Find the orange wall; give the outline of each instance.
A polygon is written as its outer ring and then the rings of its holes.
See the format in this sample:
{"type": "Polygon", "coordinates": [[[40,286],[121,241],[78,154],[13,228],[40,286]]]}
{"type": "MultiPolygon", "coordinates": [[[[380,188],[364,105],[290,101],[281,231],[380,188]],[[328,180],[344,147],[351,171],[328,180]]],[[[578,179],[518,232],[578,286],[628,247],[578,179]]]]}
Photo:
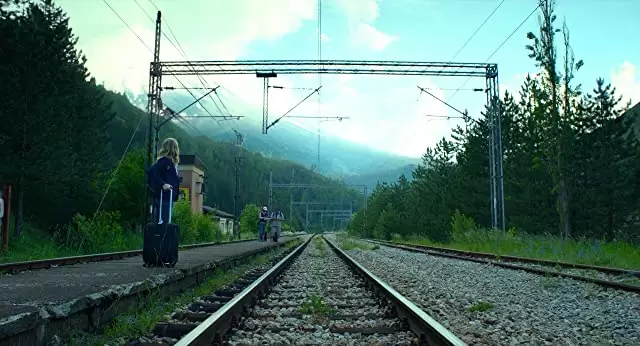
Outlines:
{"type": "Polygon", "coordinates": [[[185,187],[189,188],[190,195],[189,200],[191,201],[191,205],[192,213],[197,214],[202,214],[203,208],[204,197],[201,193],[202,185],[204,180],[202,176],[205,173],[200,169],[193,165],[185,165],[183,166],[178,166],[179,170],[179,174],[183,179],[181,187],[185,187]]]}

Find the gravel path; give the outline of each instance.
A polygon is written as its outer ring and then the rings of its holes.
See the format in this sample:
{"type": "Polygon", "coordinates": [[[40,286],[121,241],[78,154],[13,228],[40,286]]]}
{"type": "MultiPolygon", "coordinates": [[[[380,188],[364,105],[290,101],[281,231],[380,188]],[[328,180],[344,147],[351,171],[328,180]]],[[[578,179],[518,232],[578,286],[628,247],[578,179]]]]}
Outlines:
{"type": "Polygon", "coordinates": [[[476,345],[640,345],[640,295],[568,279],[546,277],[530,273],[471,262],[427,255],[382,246],[376,250],[349,250],[350,255],[423,309],[464,341],[476,345]]]}
{"type": "Polygon", "coordinates": [[[365,289],[361,280],[353,274],[346,264],[330,250],[327,244],[317,237],[284,274],[281,280],[257,306],[251,309],[250,316],[243,320],[240,329],[234,329],[228,341],[230,345],[292,345],[409,345],[417,341],[414,334],[406,331],[398,319],[389,317],[390,309],[379,305],[373,294],[365,289]]]}

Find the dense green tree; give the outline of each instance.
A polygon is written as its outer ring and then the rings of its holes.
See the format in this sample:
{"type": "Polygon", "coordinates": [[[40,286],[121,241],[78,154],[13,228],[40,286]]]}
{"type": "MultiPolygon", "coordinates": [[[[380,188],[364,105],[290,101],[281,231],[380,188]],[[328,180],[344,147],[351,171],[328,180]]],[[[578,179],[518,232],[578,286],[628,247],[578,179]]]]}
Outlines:
{"type": "Polygon", "coordinates": [[[244,234],[253,234],[257,235],[258,229],[258,217],[260,212],[260,208],[254,204],[246,204],[243,209],[240,216],[240,232],[244,234]]]}
{"type": "Polygon", "coordinates": [[[76,39],[69,27],[68,18],[51,0],[38,2],[21,2],[2,13],[0,28],[3,34],[0,40],[0,58],[3,62],[0,72],[3,87],[0,91],[0,103],[4,104],[0,119],[3,124],[0,135],[3,139],[3,152],[6,162],[0,169],[2,179],[13,183],[16,189],[17,210],[16,235],[21,233],[23,216],[34,218],[46,225],[67,222],[75,212],[88,212],[87,207],[95,202],[95,193],[91,189],[91,183],[102,169],[109,138],[105,128],[113,116],[94,82],[88,79],[88,74],[84,66],[85,59],[75,48],[76,39]]]}

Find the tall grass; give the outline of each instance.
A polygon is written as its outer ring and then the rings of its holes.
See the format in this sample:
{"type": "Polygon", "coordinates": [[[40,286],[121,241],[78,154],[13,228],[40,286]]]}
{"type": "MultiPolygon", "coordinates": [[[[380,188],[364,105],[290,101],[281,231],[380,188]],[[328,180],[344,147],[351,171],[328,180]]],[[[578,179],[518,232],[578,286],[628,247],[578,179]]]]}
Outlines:
{"type": "Polygon", "coordinates": [[[596,239],[570,239],[564,240],[551,234],[543,235],[534,235],[512,228],[505,232],[477,227],[471,219],[457,212],[452,218],[452,241],[448,243],[436,243],[423,236],[412,236],[403,238],[396,235],[393,240],[421,245],[443,246],[461,250],[484,252],[499,255],[506,255],[535,258],[573,263],[615,267],[636,270],[640,269],[640,247],[623,241],[608,242],[596,239]]]}

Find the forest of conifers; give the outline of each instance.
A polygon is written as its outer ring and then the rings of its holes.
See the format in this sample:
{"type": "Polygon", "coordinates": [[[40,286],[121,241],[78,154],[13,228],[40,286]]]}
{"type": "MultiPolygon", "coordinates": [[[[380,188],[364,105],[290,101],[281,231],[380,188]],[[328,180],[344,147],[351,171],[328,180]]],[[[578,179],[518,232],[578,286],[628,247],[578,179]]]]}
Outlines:
{"type": "MultiPolygon", "coordinates": [[[[540,75],[526,79],[517,95],[505,92],[501,100],[504,161],[504,197],[507,229],[513,234],[524,232],[535,235],[611,240],[640,241],[640,226],[637,222],[640,209],[640,150],[635,129],[640,113],[640,104],[630,109],[631,105],[623,102],[612,86],[600,78],[584,92],[573,80],[584,62],[576,59],[570,45],[568,28],[555,23],[552,2],[542,1],[540,12],[540,29],[538,33],[528,33],[528,45],[523,50],[540,69],[540,75]]],[[[369,199],[366,222],[363,210],[359,211],[350,224],[350,231],[356,234],[391,239],[394,235],[427,237],[438,242],[450,241],[466,228],[481,228],[490,224],[489,190],[488,127],[484,113],[477,121],[466,120],[465,127],[456,126],[452,139],[443,139],[433,148],[428,149],[410,182],[403,176],[396,183],[380,185],[369,199]]]]}
{"type": "MultiPolygon", "coordinates": [[[[10,184],[13,188],[12,209],[15,221],[14,234],[19,235],[26,224],[52,232],[69,223],[76,214],[92,218],[100,205],[100,213],[112,213],[107,219],[112,221],[115,214],[126,230],[142,222],[142,204],[144,193],[144,160],[146,141],[147,116],[145,112],[133,106],[125,96],[111,92],[97,84],[85,67],[85,59],[75,46],[77,40],[71,31],[66,14],[51,1],[0,0],[0,62],[0,125],[0,151],[3,159],[0,165],[0,184],[10,184]],[[124,158],[116,174],[116,168],[124,154],[124,158]],[[131,137],[132,145],[127,149],[131,137]]],[[[268,203],[269,174],[272,170],[274,183],[289,183],[294,170],[296,182],[320,184],[327,188],[297,192],[292,196],[296,200],[335,200],[341,198],[357,206],[362,199],[357,192],[292,162],[272,160],[241,149],[239,212],[247,202],[259,205],[268,203]]],[[[205,204],[229,212],[233,212],[235,148],[233,144],[217,142],[201,135],[197,136],[170,122],[161,129],[160,137],[177,137],[183,154],[197,154],[207,167],[205,204]]],[[[275,189],[273,198],[274,205],[288,212],[290,195],[287,189],[275,189]]]]}

